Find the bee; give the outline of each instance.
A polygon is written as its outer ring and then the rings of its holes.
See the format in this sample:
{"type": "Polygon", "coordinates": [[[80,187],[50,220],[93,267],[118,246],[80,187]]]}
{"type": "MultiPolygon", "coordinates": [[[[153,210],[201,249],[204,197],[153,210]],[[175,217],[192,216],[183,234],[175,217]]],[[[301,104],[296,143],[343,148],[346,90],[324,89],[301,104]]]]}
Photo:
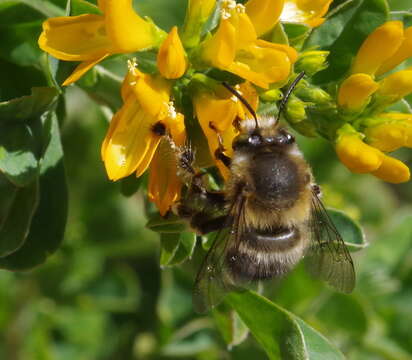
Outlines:
{"type": "Polygon", "coordinates": [[[202,180],[203,175],[193,168],[194,154],[190,148],[183,149],[178,159],[180,170],[190,179],[186,194],[177,206],[177,215],[187,218],[194,229],[201,234],[217,231],[215,239],[205,258],[197,275],[193,292],[193,301],[196,312],[204,313],[219,303],[226,293],[248,282],[281,277],[293,269],[304,257],[312,272],[340,292],[351,293],[355,284],[355,274],[353,262],[342,238],[328,215],[320,199],[320,188],[315,182],[311,169],[296,144],[294,136],[279,124],[280,113],[292,89],[304,74],[300,74],[285,94],[277,116],[257,116],[254,111],[235,89],[223,84],[242,101],[252,115],[239,123],[239,135],[232,141],[233,153],[232,159],[227,157],[222,146],[216,151],[216,157],[230,169],[230,175],[224,185],[223,191],[209,191],[202,180]]]}

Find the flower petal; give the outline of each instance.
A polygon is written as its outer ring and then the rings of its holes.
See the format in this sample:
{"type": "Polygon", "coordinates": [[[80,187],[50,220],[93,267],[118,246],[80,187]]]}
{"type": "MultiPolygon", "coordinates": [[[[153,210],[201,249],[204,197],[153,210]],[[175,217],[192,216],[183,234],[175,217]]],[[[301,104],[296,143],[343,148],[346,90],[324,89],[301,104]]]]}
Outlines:
{"type": "Polygon", "coordinates": [[[187,68],[188,64],[185,51],[179,37],[176,26],[174,26],[166,39],[162,44],[159,50],[157,57],[157,66],[161,74],[167,79],[176,79],[181,77],[185,72],[187,68]]]}
{"type": "Polygon", "coordinates": [[[409,127],[409,131],[403,123],[399,121],[394,123],[385,123],[379,124],[375,126],[369,127],[365,130],[365,134],[367,138],[368,143],[372,146],[382,151],[391,152],[396,150],[401,147],[406,146],[408,138],[408,131],[411,136],[412,134],[412,123],[409,127]]]}
{"type": "Polygon", "coordinates": [[[333,0],[286,0],[280,17],[282,21],[287,22],[304,23],[312,27],[321,25],[325,20],[321,17],[326,14],[332,1],[333,0]]]}
{"type": "Polygon", "coordinates": [[[384,96],[388,96],[393,97],[395,101],[402,98],[412,92],[412,69],[410,70],[405,70],[396,72],[390,75],[385,78],[379,83],[380,87],[378,93],[379,95],[384,96]]]}
{"type": "Polygon", "coordinates": [[[158,146],[155,142],[157,138],[150,129],[156,120],[144,111],[140,105],[133,97],[129,97],[127,101],[119,111],[113,118],[114,124],[110,127],[102,146],[102,155],[108,176],[112,180],[116,180],[128,176],[137,169],[141,162],[146,161],[145,157],[148,152],[153,150],[153,146],[158,146]]]}
{"type": "Polygon", "coordinates": [[[77,66],[70,76],[63,82],[62,86],[67,86],[75,82],[79,79],[88,71],[97,64],[103,60],[111,54],[104,54],[104,55],[96,59],[91,61],[87,61],[83,62],[77,66]]]}
{"type": "Polygon", "coordinates": [[[408,167],[398,159],[384,155],[382,161],[382,163],[378,169],[372,172],[373,175],[387,182],[394,183],[396,184],[408,181],[410,178],[410,172],[408,167]]]}
{"type": "Polygon", "coordinates": [[[412,26],[404,30],[404,39],[402,43],[395,53],[380,66],[377,72],[377,75],[380,75],[394,68],[408,58],[412,57],[412,26]]]}
{"type": "Polygon", "coordinates": [[[385,23],[372,32],[366,39],[361,46],[355,58],[352,68],[352,73],[364,73],[374,75],[379,68],[383,63],[394,55],[399,48],[403,40],[403,23],[400,21],[390,21],[385,23]]]}
{"type": "Polygon", "coordinates": [[[345,109],[353,111],[359,110],[366,105],[371,96],[380,86],[374,81],[370,75],[365,74],[361,73],[357,73],[350,76],[346,79],[344,81],[341,85],[338,92],[338,102],[339,106],[345,109]]]}
{"type": "Polygon", "coordinates": [[[161,215],[165,215],[170,208],[180,197],[180,191],[182,184],[177,174],[177,167],[175,155],[168,142],[164,140],[160,142],[158,149],[151,163],[148,188],[149,199],[154,202],[158,208],[161,215]]]}
{"type": "Polygon", "coordinates": [[[270,30],[275,26],[278,21],[284,5],[284,0],[250,0],[245,5],[246,9],[246,13],[254,25],[258,36],[262,35],[270,30]]]}
{"type": "Polygon", "coordinates": [[[40,48],[55,57],[61,60],[74,61],[92,61],[109,53],[113,53],[112,45],[110,40],[106,34],[104,20],[104,16],[89,14],[67,17],[60,17],[50,18],[43,22],[43,31],[40,36],[38,42],[40,48]]]}
{"type": "Polygon", "coordinates": [[[152,23],[145,20],[138,15],[134,10],[132,4],[132,0],[105,0],[105,11],[106,27],[107,33],[118,52],[124,52],[124,53],[147,49],[158,46],[164,39],[166,34],[152,23]]]}

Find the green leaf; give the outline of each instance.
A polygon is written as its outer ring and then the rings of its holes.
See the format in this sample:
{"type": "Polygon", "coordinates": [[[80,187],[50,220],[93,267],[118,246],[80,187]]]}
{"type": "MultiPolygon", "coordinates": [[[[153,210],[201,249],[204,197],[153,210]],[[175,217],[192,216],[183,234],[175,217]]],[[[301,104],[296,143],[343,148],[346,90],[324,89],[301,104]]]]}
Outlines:
{"type": "Polygon", "coordinates": [[[45,133],[45,138],[50,139],[43,158],[41,162],[40,173],[40,191],[39,204],[33,218],[28,236],[25,243],[19,250],[8,256],[0,260],[0,267],[12,270],[26,270],[34,267],[42,263],[52,254],[58,249],[63,239],[64,231],[67,217],[68,203],[68,196],[65,173],[63,162],[63,152],[60,140],[60,135],[56,115],[52,113],[44,119],[43,128],[45,133]]]}
{"type": "Polygon", "coordinates": [[[9,199],[9,203],[5,213],[2,214],[3,218],[0,218],[0,222],[1,226],[0,231],[0,257],[4,257],[13,253],[23,245],[27,237],[32,219],[38,203],[38,186],[37,182],[33,182],[31,185],[16,189],[13,197],[9,199]]]}
{"type": "Polygon", "coordinates": [[[332,209],[328,209],[327,212],[343,239],[346,245],[350,251],[358,251],[368,246],[368,244],[365,239],[365,236],[362,229],[359,224],[342,211],[332,209]]]}
{"type": "Polygon", "coordinates": [[[102,13],[99,8],[95,5],[87,1],[83,0],[71,0],[71,8],[70,15],[73,16],[84,14],[94,14],[101,15],[102,13]]]}
{"type": "Polygon", "coordinates": [[[249,329],[248,328],[236,312],[224,303],[223,303],[216,307],[212,312],[214,320],[228,347],[230,349],[234,346],[241,344],[247,337],[249,333],[249,329]]]}
{"type": "Polygon", "coordinates": [[[336,348],[324,337],[298,317],[254,292],[250,291],[243,292],[234,292],[229,294],[226,298],[227,303],[236,310],[240,317],[249,328],[251,332],[266,352],[269,358],[275,360],[281,359],[290,360],[306,359],[315,360],[340,360],[345,359],[342,353],[336,348]]]}
{"type": "Polygon", "coordinates": [[[191,232],[184,232],[180,234],[174,233],[170,234],[166,233],[161,233],[161,248],[160,265],[163,267],[168,266],[172,266],[180,264],[191,257],[193,253],[196,243],[196,235],[191,232]]]}
{"type": "Polygon", "coordinates": [[[11,182],[17,186],[25,186],[33,182],[37,177],[39,173],[39,165],[35,155],[36,149],[36,142],[29,127],[25,124],[13,123],[0,123],[0,170],[11,182]]]}
{"type": "Polygon", "coordinates": [[[138,178],[137,178],[135,174],[133,174],[125,178],[120,181],[121,185],[121,194],[127,197],[130,197],[136,193],[139,189],[141,184],[142,184],[143,178],[142,176],[138,178]]]}
{"type": "Polygon", "coordinates": [[[38,87],[32,88],[31,95],[21,97],[0,103],[0,122],[5,121],[24,121],[35,118],[39,116],[52,107],[57,98],[57,93],[56,89],[48,87],[38,87]]]}
{"type": "Polygon", "coordinates": [[[146,225],[146,227],[156,232],[161,233],[179,233],[187,229],[186,222],[182,219],[173,214],[167,214],[166,217],[162,217],[159,213],[157,213],[150,218],[146,225]]]}
{"type": "Polygon", "coordinates": [[[309,35],[311,29],[308,25],[295,23],[285,23],[284,22],[283,27],[288,37],[290,45],[297,47],[301,45],[309,35]]]}
{"type": "Polygon", "coordinates": [[[346,2],[341,6],[320,26],[313,31],[305,44],[305,49],[317,48],[330,51],[328,59],[329,67],[314,76],[314,83],[321,84],[341,79],[349,69],[353,59],[362,43],[370,33],[387,20],[389,14],[386,0],[351,0],[346,2]]]}

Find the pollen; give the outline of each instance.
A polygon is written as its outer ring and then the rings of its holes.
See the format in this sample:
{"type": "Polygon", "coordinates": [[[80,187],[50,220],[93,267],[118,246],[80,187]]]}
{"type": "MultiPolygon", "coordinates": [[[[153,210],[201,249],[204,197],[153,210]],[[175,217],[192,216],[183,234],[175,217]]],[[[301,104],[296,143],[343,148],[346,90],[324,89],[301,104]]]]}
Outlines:
{"type": "Polygon", "coordinates": [[[243,13],[244,11],[244,6],[240,4],[237,4],[235,0],[223,0],[222,3],[221,11],[221,15],[222,19],[226,20],[230,18],[231,16],[232,11],[235,10],[238,12],[242,12],[240,10],[240,8],[243,8],[243,13]]]}
{"type": "Polygon", "coordinates": [[[176,119],[177,115],[176,109],[175,109],[173,101],[170,101],[167,105],[167,107],[168,111],[167,116],[172,119],[176,119]]]}
{"type": "MultiPolygon", "coordinates": [[[[133,76],[137,76],[138,75],[136,71],[136,70],[138,66],[137,59],[135,56],[134,58],[127,60],[127,66],[129,71],[133,76]]],[[[132,83],[131,85],[133,85],[132,83]]]]}

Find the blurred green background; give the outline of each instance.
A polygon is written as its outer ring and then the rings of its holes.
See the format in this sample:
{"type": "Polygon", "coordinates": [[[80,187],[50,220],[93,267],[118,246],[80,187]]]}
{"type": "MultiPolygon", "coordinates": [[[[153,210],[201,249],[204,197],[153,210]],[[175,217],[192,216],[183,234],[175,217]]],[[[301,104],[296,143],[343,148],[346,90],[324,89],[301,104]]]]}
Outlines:
{"type": "MultiPolygon", "coordinates": [[[[194,315],[191,303],[191,291],[200,255],[197,249],[193,260],[175,267],[161,269],[159,265],[160,245],[158,235],[146,229],[144,193],[127,198],[121,195],[121,184],[108,181],[100,157],[100,145],[106,132],[111,112],[78,87],[70,87],[66,92],[65,115],[61,129],[69,191],[69,218],[64,241],[61,248],[37,269],[22,274],[0,270],[0,360],[73,360],[174,359],[266,359],[266,355],[251,335],[238,346],[228,347],[211,316],[194,315]]],[[[370,176],[350,174],[338,161],[331,145],[322,140],[298,137],[298,141],[323,191],[326,205],[345,211],[364,228],[370,246],[360,252],[353,254],[358,277],[357,287],[351,296],[336,294],[323,284],[311,279],[300,266],[281,282],[266,284],[264,295],[303,319],[326,336],[351,360],[412,360],[412,338],[410,331],[412,320],[412,183],[389,185],[370,176]]],[[[22,57],[16,62],[13,53],[5,53],[9,42],[3,37],[3,50],[0,61],[3,71],[1,82],[2,100],[29,93],[29,87],[43,83],[39,68],[27,66],[30,58],[22,57]]],[[[10,3],[19,4],[14,20],[22,25],[18,28],[38,35],[44,15],[18,1],[0,1],[0,9],[10,3]]],[[[153,15],[169,1],[156,0],[142,5],[142,11],[153,15]]],[[[412,167],[412,150],[401,150],[395,155],[412,167]]],[[[394,10],[410,7],[409,1],[391,1],[394,10]]],[[[182,20],[180,12],[157,21],[165,23],[182,20]]],[[[30,49],[20,49],[25,54],[33,54],[30,49]]],[[[55,0],[55,4],[60,5],[66,2],[55,0]]],[[[38,6],[44,6],[44,1],[37,1],[38,6]]],[[[2,24],[3,31],[8,26],[6,22],[2,24]]]]}

